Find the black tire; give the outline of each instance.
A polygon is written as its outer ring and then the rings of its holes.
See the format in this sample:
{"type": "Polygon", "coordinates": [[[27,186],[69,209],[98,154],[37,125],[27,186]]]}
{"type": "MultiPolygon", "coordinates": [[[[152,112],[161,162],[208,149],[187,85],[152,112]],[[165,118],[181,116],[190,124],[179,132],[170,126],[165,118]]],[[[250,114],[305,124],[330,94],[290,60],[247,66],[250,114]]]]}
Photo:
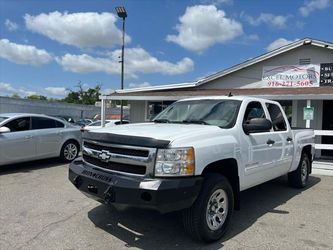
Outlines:
{"type": "Polygon", "coordinates": [[[80,148],[78,143],[77,142],[73,140],[70,140],[65,142],[61,149],[60,158],[62,161],[66,162],[70,162],[72,161],[78,156],[80,148]]]}
{"type": "Polygon", "coordinates": [[[311,165],[310,160],[307,154],[303,152],[297,169],[295,171],[288,173],[288,181],[290,186],[298,188],[303,188],[307,185],[309,176],[310,169],[311,165]]]}
{"type": "MultiPolygon", "coordinates": [[[[200,194],[194,203],[191,207],[183,211],[183,222],[186,232],[193,238],[198,241],[211,242],[218,240],[224,235],[230,222],[234,208],[234,197],[232,188],[227,178],[218,174],[208,174],[205,178],[200,194]],[[224,210],[215,206],[218,205],[217,200],[210,200],[214,197],[223,197],[228,201],[225,204],[224,210]],[[210,213],[215,214],[222,211],[226,212],[226,216],[222,216],[222,221],[213,217],[210,213]],[[214,229],[213,221],[218,224],[214,229]],[[215,194],[221,192],[221,196],[215,194]],[[223,190],[224,194],[220,191],[223,190]]],[[[222,199],[218,198],[220,203],[222,199]]]]}

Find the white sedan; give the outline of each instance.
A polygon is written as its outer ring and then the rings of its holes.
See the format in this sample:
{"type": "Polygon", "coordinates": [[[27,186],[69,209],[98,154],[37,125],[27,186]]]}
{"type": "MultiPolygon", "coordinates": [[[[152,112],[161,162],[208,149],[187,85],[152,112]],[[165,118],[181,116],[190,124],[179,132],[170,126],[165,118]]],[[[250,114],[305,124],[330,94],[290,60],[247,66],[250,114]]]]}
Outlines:
{"type": "Polygon", "coordinates": [[[82,135],[79,127],[74,126],[63,120],[45,115],[22,113],[2,113],[0,116],[0,165],[3,165],[41,159],[55,157],[59,157],[65,161],[71,161],[75,159],[79,153],[82,135]]]}
{"type": "MultiPolygon", "coordinates": [[[[124,120],[123,119],[122,124],[120,120],[105,120],[105,127],[110,127],[123,124],[129,124],[129,122],[128,120],[124,120]]],[[[88,125],[83,127],[81,131],[88,130],[90,130],[99,128],[103,127],[101,126],[101,122],[99,119],[98,121],[92,122],[92,123],[88,125]]]]}

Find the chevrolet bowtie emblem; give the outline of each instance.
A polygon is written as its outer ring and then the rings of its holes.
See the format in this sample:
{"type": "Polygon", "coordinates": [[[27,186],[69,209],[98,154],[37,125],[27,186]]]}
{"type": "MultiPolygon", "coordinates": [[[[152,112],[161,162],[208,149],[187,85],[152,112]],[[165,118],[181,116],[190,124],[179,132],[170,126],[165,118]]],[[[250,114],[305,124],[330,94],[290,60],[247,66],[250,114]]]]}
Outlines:
{"type": "Polygon", "coordinates": [[[98,154],[98,158],[105,162],[108,162],[111,157],[111,155],[109,151],[103,150],[102,149],[101,153],[98,154]]]}

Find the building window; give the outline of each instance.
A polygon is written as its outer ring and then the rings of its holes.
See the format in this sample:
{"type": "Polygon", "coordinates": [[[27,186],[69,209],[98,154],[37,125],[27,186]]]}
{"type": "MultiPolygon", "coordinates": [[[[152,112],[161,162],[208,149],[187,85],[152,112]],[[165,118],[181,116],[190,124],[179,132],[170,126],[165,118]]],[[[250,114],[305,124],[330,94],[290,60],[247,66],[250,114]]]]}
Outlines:
{"type": "Polygon", "coordinates": [[[147,120],[151,121],[151,120],[155,118],[155,116],[161,112],[163,110],[174,102],[175,101],[148,101],[147,104],[147,120]]]}
{"type": "Polygon", "coordinates": [[[309,58],[302,58],[304,59],[299,59],[299,65],[306,65],[311,63],[311,59],[309,58]]]}

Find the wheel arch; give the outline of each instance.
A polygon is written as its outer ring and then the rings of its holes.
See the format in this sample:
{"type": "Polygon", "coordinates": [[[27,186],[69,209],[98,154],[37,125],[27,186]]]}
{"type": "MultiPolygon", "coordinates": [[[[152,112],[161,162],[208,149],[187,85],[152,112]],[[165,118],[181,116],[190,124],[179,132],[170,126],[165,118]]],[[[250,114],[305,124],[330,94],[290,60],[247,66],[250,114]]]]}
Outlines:
{"type": "Polygon", "coordinates": [[[64,141],[63,145],[68,142],[74,142],[81,148],[80,142],[75,138],[68,138],[64,141]]]}
{"type": "Polygon", "coordinates": [[[232,187],[234,195],[234,207],[237,211],[238,210],[240,209],[240,186],[239,181],[238,164],[236,159],[232,158],[227,158],[229,159],[224,159],[217,161],[211,163],[205,167],[202,173],[203,177],[209,173],[215,173],[220,174],[226,177],[229,181],[232,187]]]}

